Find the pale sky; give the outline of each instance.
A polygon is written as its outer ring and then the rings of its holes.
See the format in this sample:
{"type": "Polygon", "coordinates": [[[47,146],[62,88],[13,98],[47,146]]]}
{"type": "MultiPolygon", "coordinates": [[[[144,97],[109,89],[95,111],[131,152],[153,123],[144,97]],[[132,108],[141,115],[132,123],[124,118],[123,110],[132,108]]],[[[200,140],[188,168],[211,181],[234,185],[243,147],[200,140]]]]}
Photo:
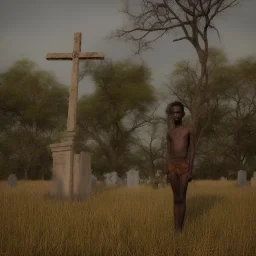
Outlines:
{"type": "MultiPolygon", "coordinates": [[[[0,9],[0,71],[6,70],[10,65],[20,58],[25,57],[30,59],[35,62],[43,69],[53,71],[61,82],[67,85],[70,83],[71,61],[48,61],[44,58],[47,52],[72,52],[73,42],[73,32],[82,32],[82,51],[97,51],[104,52],[106,57],[115,60],[119,60],[131,56],[132,44],[105,39],[106,35],[112,30],[123,24],[123,14],[118,12],[122,6],[121,0],[46,0],[1,0],[0,9]]],[[[254,18],[255,14],[256,4],[256,0],[241,0],[240,6],[235,9],[230,9],[225,15],[218,17],[216,23],[221,36],[221,42],[219,42],[216,34],[210,37],[211,45],[224,49],[231,60],[249,55],[256,55],[256,38],[255,27],[256,23],[254,18]]],[[[157,89],[166,81],[165,76],[171,72],[176,62],[182,59],[188,59],[195,58],[195,54],[194,50],[190,44],[186,42],[172,42],[172,35],[164,38],[155,45],[155,50],[143,54],[143,58],[152,70],[154,79],[153,83],[157,89]]],[[[86,79],[79,83],[79,94],[94,92],[94,85],[90,80],[86,79]]]]}

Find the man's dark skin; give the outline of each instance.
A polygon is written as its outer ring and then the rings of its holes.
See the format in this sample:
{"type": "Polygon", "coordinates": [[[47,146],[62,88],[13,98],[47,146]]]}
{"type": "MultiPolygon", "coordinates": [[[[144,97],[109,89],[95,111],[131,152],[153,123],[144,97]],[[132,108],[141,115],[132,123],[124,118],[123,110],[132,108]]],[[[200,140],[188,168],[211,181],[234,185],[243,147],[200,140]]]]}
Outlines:
{"type": "Polygon", "coordinates": [[[174,219],[175,229],[177,232],[181,232],[183,227],[184,220],[186,208],[186,197],[188,182],[192,181],[192,172],[195,153],[195,137],[193,129],[191,126],[184,126],[182,123],[182,119],[185,115],[184,108],[182,104],[178,102],[174,102],[168,106],[166,111],[169,118],[173,119],[174,127],[168,130],[167,135],[167,147],[166,166],[168,171],[168,164],[173,160],[178,158],[187,159],[188,163],[188,172],[179,175],[173,172],[168,172],[168,180],[170,183],[173,191],[174,205],[174,219]]]}

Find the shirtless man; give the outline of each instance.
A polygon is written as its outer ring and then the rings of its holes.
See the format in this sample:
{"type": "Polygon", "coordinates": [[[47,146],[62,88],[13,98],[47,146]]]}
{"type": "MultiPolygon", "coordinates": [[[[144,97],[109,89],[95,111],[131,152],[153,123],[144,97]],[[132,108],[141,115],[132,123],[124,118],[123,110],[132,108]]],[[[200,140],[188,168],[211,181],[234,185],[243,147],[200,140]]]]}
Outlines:
{"type": "Polygon", "coordinates": [[[191,126],[184,126],[182,123],[182,118],[185,116],[184,107],[182,103],[176,101],[167,105],[166,113],[168,117],[168,122],[171,117],[174,123],[174,128],[168,129],[167,136],[167,153],[166,160],[167,182],[171,184],[172,192],[173,190],[174,208],[174,220],[175,230],[180,233],[182,231],[184,220],[186,208],[186,195],[188,182],[192,181],[192,174],[193,164],[195,152],[195,137],[193,129],[191,126]]]}

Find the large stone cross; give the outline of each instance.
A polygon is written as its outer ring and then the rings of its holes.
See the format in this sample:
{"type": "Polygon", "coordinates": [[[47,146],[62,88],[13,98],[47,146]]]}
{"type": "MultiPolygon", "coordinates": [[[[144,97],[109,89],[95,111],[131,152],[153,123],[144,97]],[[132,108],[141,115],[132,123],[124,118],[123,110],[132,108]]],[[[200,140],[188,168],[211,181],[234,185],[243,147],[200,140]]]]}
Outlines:
{"type": "Polygon", "coordinates": [[[68,134],[72,135],[72,137],[75,133],[76,123],[76,118],[78,91],[78,86],[79,64],[79,59],[104,59],[104,53],[100,52],[81,52],[81,47],[82,35],[79,31],[79,33],[74,33],[74,39],[73,52],[71,53],[49,53],[46,55],[46,59],[49,60],[72,60],[71,86],[70,90],[69,101],[68,111],[67,130],[68,134]]]}

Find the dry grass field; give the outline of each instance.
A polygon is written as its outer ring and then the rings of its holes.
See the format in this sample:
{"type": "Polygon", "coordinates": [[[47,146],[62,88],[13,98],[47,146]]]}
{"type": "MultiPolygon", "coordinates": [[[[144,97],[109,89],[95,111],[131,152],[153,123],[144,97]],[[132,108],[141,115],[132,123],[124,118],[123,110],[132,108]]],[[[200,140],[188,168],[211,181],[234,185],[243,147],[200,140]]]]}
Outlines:
{"type": "Polygon", "coordinates": [[[59,201],[52,199],[48,199],[44,196],[48,190],[50,183],[39,181],[19,181],[17,188],[9,188],[6,182],[0,182],[0,256],[14,256],[18,255],[29,256],[78,256],[82,255],[91,256],[133,256],[137,255],[158,256],[164,255],[177,256],[234,256],[256,256],[256,187],[237,188],[233,181],[197,181],[189,185],[187,203],[187,212],[183,235],[175,236],[173,232],[173,223],[172,194],[170,188],[166,188],[155,190],[149,187],[141,187],[137,189],[119,188],[96,193],[88,202],[79,202],[59,201]]]}

